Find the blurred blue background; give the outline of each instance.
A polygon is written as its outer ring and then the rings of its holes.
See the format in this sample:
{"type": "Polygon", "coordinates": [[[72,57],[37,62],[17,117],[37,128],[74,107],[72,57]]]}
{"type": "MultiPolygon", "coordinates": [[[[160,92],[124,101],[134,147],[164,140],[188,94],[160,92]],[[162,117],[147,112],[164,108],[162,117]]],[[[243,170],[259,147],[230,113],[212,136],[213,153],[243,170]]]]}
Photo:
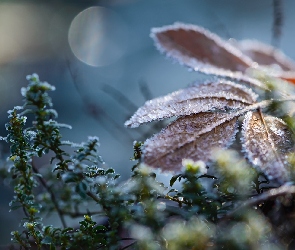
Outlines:
{"type": "MultiPolygon", "coordinates": [[[[232,37],[236,39],[256,39],[269,44],[272,38],[273,10],[271,0],[205,0],[116,0],[94,1],[42,1],[0,1],[0,131],[2,136],[6,134],[4,127],[7,117],[6,111],[16,105],[21,105],[20,87],[27,85],[25,76],[32,73],[38,73],[41,80],[46,81],[56,86],[56,91],[52,95],[55,109],[59,112],[59,122],[70,124],[74,129],[62,131],[64,139],[79,142],[87,140],[88,135],[99,135],[101,145],[100,152],[107,165],[116,169],[124,179],[128,178],[132,164],[129,159],[133,153],[132,144],[134,140],[144,140],[142,130],[125,128],[122,123],[148,98],[165,94],[183,87],[197,79],[203,79],[203,76],[195,72],[189,72],[183,67],[168,60],[156,50],[149,36],[150,28],[171,24],[177,21],[196,24],[204,27],[226,39],[232,37]]],[[[1,181],[0,225],[1,245],[10,241],[10,231],[16,229],[21,216],[17,212],[7,213],[13,193],[1,181]]],[[[283,5],[284,22],[282,28],[280,47],[289,57],[295,59],[295,49],[294,18],[295,2],[291,0],[284,0],[283,5]]],[[[2,145],[2,157],[8,156],[6,145],[2,145]]]]}

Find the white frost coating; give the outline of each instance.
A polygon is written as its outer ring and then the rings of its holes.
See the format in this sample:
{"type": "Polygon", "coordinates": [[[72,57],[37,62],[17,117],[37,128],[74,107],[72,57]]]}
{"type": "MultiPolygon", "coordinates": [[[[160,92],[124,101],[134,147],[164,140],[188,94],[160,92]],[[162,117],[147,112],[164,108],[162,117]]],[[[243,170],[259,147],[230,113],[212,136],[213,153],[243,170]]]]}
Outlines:
{"type": "Polygon", "coordinates": [[[27,92],[27,88],[23,87],[21,89],[21,95],[24,97],[26,97],[27,92]]]}
{"type": "Polygon", "coordinates": [[[212,111],[215,109],[222,110],[226,111],[225,107],[237,108],[237,109],[245,107],[244,103],[238,102],[230,103],[230,101],[211,98],[210,99],[206,98],[207,99],[200,99],[194,100],[178,103],[172,104],[167,107],[165,106],[159,107],[155,110],[145,110],[141,108],[125,123],[125,126],[138,127],[140,124],[156,120],[167,118],[174,116],[181,116],[199,113],[201,112],[212,111]]]}
{"type": "Polygon", "coordinates": [[[182,159],[187,158],[206,161],[210,159],[210,155],[212,148],[219,147],[224,148],[230,145],[234,138],[237,131],[236,126],[237,117],[229,117],[227,113],[200,113],[202,114],[193,115],[179,118],[164,129],[159,133],[155,135],[144,143],[144,147],[143,151],[144,157],[144,162],[155,168],[161,168],[162,171],[177,172],[181,169],[181,165],[182,159]]]}
{"type": "Polygon", "coordinates": [[[264,101],[246,107],[235,112],[227,113],[217,113],[211,112],[195,114],[178,118],[178,119],[170,124],[158,134],[156,134],[145,142],[143,151],[144,155],[144,161],[148,164],[154,167],[160,167],[164,171],[175,171],[179,170],[180,163],[182,158],[192,158],[196,160],[200,159],[204,161],[209,160],[211,149],[218,146],[224,148],[230,146],[233,141],[238,130],[236,121],[238,117],[251,110],[255,110],[260,107],[265,107],[271,103],[270,101],[264,101]],[[194,151],[195,147],[197,147],[198,151],[194,151]]]}
{"type": "MultiPolygon", "coordinates": [[[[172,46],[171,42],[165,45],[169,47],[168,48],[161,44],[157,36],[159,34],[170,31],[184,30],[187,31],[194,31],[201,34],[209,40],[213,41],[216,44],[210,48],[207,48],[213,56],[215,50],[219,51],[219,47],[227,51],[227,56],[232,55],[233,59],[237,58],[249,67],[256,65],[250,58],[245,55],[238,49],[234,46],[228,42],[223,40],[215,34],[201,27],[195,25],[179,23],[158,28],[152,28],[150,36],[155,42],[157,48],[161,53],[165,53],[169,57],[175,60],[182,65],[186,65],[196,71],[211,75],[217,75],[229,78],[235,81],[242,82],[246,84],[264,89],[266,89],[265,84],[258,80],[248,76],[238,71],[243,71],[243,69],[234,69],[236,70],[228,69],[225,62],[225,67],[219,66],[214,65],[214,62],[206,62],[206,59],[197,58],[189,53],[184,53],[182,47],[172,46]]],[[[237,61],[235,65],[240,65],[237,61]]]]}
{"type": "Polygon", "coordinates": [[[94,140],[98,142],[99,141],[99,137],[97,136],[88,136],[88,141],[94,141],[94,140]]]}
{"type": "Polygon", "coordinates": [[[273,58],[275,64],[276,61],[280,67],[284,66],[286,70],[295,71],[295,64],[293,60],[285,55],[282,51],[270,45],[262,43],[262,42],[255,40],[243,40],[236,43],[236,44],[240,50],[247,54],[250,58],[251,57],[251,53],[259,52],[273,58]]]}
{"type": "Polygon", "coordinates": [[[23,107],[21,106],[16,106],[15,105],[14,110],[23,110],[23,107]]]}
{"type": "Polygon", "coordinates": [[[148,101],[140,108],[136,112],[125,124],[125,126],[137,127],[141,124],[155,120],[162,119],[174,116],[180,116],[194,114],[201,112],[205,112],[216,109],[225,110],[226,108],[239,109],[251,104],[255,102],[258,96],[250,89],[229,81],[221,80],[218,82],[208,83],[196,85],[183,89],[174,92],[165,96],[159,97],[152,100],[148,101]]]}
{"type": "Polygon", "coordinates": [[[270,116],[264,116],[265,126],[258,112],[248,112],[245,116],[242,131],[242,148],[250,162],[266,174],[270,179],[274,179],[281,183],[283,183],[287,181],[289,177],[288,172],[287,154],[293,151],[294,145],[291,134],[288,130],[286,124],[281,119],[270,116]]]}
{"type": "Polygon", "coordinates": [[[194,31],[198,33],[203,35],[207,39],[214,42],[216,44],[211,47],[206,48],[213,57],[214,55],[214,51],[217,50],[217,58],[221,56],[218,51],[223,49],[227,52],[225,56],[233,56],[233,61],[237,61],[234,65],[238,66],[243,61],[243,66],[248,65],[247,67],[251,67],[255,64],[250,58],[246,56],[238,49],[228,42],[224,41],[218,36],[201,27],[194,25],[178,23],[158,28],[153,28],[150,35],[154,40],[157,48],[161,53],[165,53],[169,57],[176,60],[179,64],[185,65],[197,71],[207,74],[217,75],[234,79],[236,81],[244,82],[244,83],[253,85],[257,87],[265,89],[266,88],[264,84],[258,80],[247,76],[238,71],[244,71],[244,69],[238,67],[233,70],[230,65],[227,65],[227,62],[224,62],[224,67],[221,65],[219,59],[217,65],[214,65],[214,60],[210,62],[204,58],[197,58],[198,56],[190,54],[190,51],[183,52],[187,49],[180,46],[178,47],[177,43],[173,46],[169,40],[166,44],[161,44],[157,36],[158,35],[165,32],[181,30],[190,31],[194,31]]]}
{"type": "MultiPolygon", "coordinates": [[[[207,37],[212,40],[219,46],[225,49],[231,54],[242,59],[244,61],[249,65],[253,64],[253,61],[248,57],[244,55],[241,51],[222,39],[217,35],[202,27],[196,25],[190,24],[186,24],[178,22],[174,23],[174,24],[156,28],[152,28],[151,31],[150,37],[154,39],[156,41],[158,41],[156,35],[157,33],[161,33],[166,31],[169,30],[175,30],[179,29],[188,30],[192,30],[205,35],[207,37]]],[[[156,45],[161,52],[163,50],[162,49],[158,42],[156,45]]]]}
{"type": "Polygon", "coordinates": [[[205,69],[205,68],[200,71],[201,72],[205,74],[212,75],[217,75],[221,77],[227,78],[229,80],[239,82],[244,84],[249,85],[252,87],[257,87],[264,90],[267,90],[267,86],[262,82],[257,79],[248,76],[240,72],[234,72],[227,70],[226,70],[219,68],[214,69],[210,67],[205,69]]]}
{"type": "MultiPolygon", "coordinates": [[[[279,136],[283,136],[285,135],[285,131],[282,130],[277,128],[275,125],[276,124],[271,123],[268,127],[272,132],[279,136]]],[[[274,117],[275,118],[279,121],[283,122],[284,124],[286,123],[281,120],[281,119],[274,117]]]]}

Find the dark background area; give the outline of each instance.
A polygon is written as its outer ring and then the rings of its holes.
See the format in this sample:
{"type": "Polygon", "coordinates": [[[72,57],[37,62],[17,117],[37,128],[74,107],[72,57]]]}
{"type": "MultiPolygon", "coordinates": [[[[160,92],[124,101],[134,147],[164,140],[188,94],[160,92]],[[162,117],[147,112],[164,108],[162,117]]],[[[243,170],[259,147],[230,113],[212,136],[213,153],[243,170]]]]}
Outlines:
{"type": "MultiPolygon", "coordinates": [[[[107,165],[116,169],[124,179],[128,178],[132,164],[129,159],[133,153],[132,144],[134,140],[143,140],[142,131],[149,128],[131,130],[124,127],[124,122],[145,100],[149,96],[154,97],[165,94],[183,87],[198,79],[206,78],[196,72],[189,72],[183,67],[168,60],[156,50],[149,36],[150,28],[171,24],[177,21],[196,24],[204,27],[226,39],[232,37],[238,40],[245,39],[256,39],[266,43],[272,43],[273,1],[267,0],[221,0],[117,0],[95,1],[42,1],[0,1],[0,134],[5,135],[4,125],[7,121],[7,110],[22,103],[19,89],[27,84],[25,78],[27,74],[38,73],[42,81],[47,81],[56,86],[56,91],[52,93],[54,107],[59,113],[58,121],[72,125],[73,129],[61,131],[65,140],[79,142],[87,140],[88,135],[99,136],[101,145],[100,152],[107,165]],[[125,100],[121,95],[129,99],[132,104],[125,100]]],[[[9,242],[11,230],[17,229],[20,216],[17,212],[7,213],[13,193],[1,181],[0,190],[0,225],[1,245],[9,242]]],[[[284,19],[279,46],[290,57],[295,59],[295,49],[294,18],[295,2],[291,0],[284,0],[283,5],[283,13],[284,19]]],[[[7,145],[2,144],[2,159],[8,156],[7,145]]]]}

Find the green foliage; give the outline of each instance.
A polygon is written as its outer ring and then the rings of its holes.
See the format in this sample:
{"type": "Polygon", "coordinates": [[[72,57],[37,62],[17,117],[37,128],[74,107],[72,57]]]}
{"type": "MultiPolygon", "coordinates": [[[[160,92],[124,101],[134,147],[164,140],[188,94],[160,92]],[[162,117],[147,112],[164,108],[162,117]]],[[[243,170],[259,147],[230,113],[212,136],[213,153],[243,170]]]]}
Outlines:
{"type": "MultiPolygon", "coordinates": [[[[21,91],[24,98],[24,105],[9,111],[9,121],[6,126],[8,134],[3,140],[10,144],[11,153],[9,157],[11,165],[6,171],[2,170],[13,186],[15,195],[10,205],[12,210],[22,208],[24,215],[20,230],[11,233],[14,247],[27,250],[34,246],[38,249],[189,249],[283,249],[294,240],[294,222],[288,218],[294,211],[294,199],[295,187],[288,183],[284,186],[271,189],[273,184],[268,181],[264,175],[251,168],[239,154],[232,150],[216,151],[214,160],[209,168],[201,161],[183,160],[183,171],[170,179],[170,188],[159,182],[153,170],[141,162],[141,142],[134,142],[134,155],[132,160],[136,162],[131,171],[131,178],[123,183],[113,168],[105,168],[104,163],[98,152],[99,141],[97,137],[89,137],[87,143],[77,144],[67,141],[62,141],[61,128],[70,128],[70,126],[58,123],[56,111],[52,109],[52,102],[47,92],[55,90],[53,86],[40,81],[37,75],[28,76],[29,85],[21,91]],[[61,223],[59,227],[43,224],[42,219],[47,213],[55,213],[59,216],[61,223]],[[37,166],[35,162],[37,157],[43,157],[48,154],[52,157],[46,166],[37,166]],[[67,226],[65,218],[80,218],[80,222],[72,228],[67,226]],[[26,120],[32,120],[31,126],[26,124],[26,120]]],[[[289,157],[293,167],[295,157],[289,157]]]]}

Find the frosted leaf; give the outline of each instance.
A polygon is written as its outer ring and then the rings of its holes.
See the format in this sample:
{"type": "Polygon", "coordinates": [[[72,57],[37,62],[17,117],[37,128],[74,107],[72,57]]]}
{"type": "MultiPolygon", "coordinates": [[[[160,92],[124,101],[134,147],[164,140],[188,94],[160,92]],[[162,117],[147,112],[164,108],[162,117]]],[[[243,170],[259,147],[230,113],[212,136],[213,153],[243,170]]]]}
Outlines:
{"type": "Polygon", "coordinates": [[[237,131],[236,122],[239,117],[247,113],[244,120],[242,138],[243,149],[250,161],[271,178],[282,183],[288,181],[289,168],[287,158],[288,153],[294,150],[294,141],[285,123],[280,119],[270,116],[263,117],[262,113],[255,112],[272,104],[274,99],[279,102],[293,101],[293,97],[288,95],[293,91],[286,91],[282,94],[284,80],[276,79],[280,85],[279,95],[273,91],[273,99],[256,102],[257,96],[252,90],[236,83],[241,83],[271,91],[267,84],[251,77],[250,73],[256,69],[262,75],[270,70],[270,78],[278,77],[295,83],[295,70],[293,70],[292,62],[278,50],[271,55],[270,50],[274,51],[273,47],[263,48],[249,57],[243,54],[242,50],[248,55],[247,49],[240,44],[241,50],[229,43],[224,41],[216,35],[198,26],[181,24],[176,24],[153,29],[151,34],[159,50],[183,64],[203,73],[221,76],[227,80],[219,80],[192,86],[146,102],[125,124],[127,126],[136,127],[143,123],[175,116],[180,117],[144,143],[143,154],[145,164],[167,171],[175,172],[180,171],[182,164],[182,159],[209,161],[211,150],[216,147],[224,148],[230,144],[234,138],[237,131]],[[262,64],[275,64],[280,65],[271,67],[259,66],[258,62],[262,64]]]}
{"type": "Polygon", "coordinates": [[[260,42],[255,40],[242,40],[244,41],[235,42],[234,45],[242,51],[246,55],[259,64],[259,68],[266,65],[272,67],[266,71],[273,76],[290,82],[295,83],[295,63],[292,59],[288,57],[280,50],[276,48],[266,44],[260,42]]]}
{"type": "Polygon", "coordinates": [[[256,86],[261,88],[265,88],[264,84],[258,80],[244,75],[246,69],[252,66],[254,62],[250,58],[246,56],[237,48],[228,42],[223,40],[215,34],[201,27],[195,25],[179,23],[175,23],[175,24],[158,28],[153,28],[151,31],[151,37],[153,38],[158,49],[169,57],[177,60],[181,64],[183,64],[197,71],[207,74],[217,75],[229,78],[233,80],[256,86]]]}
{"type": "Polygon", "coordinates": [[[287,154],[294,150],[293,146],[294,142],[286,124],[282,120],[272,116],[264,116],[265,125],[258,112],[248,112],[245,117],[243,125],[243,137],[242,141],[244,150],[248,159],[271,179],[274,179],[281,183],[288,181],[288,175],[287,154]]]}
{"type": "Polygon", "coordinates": [[[291,59],[286,56],[282,51],[270,45],[254,40],[244,40],[236,43],[237,47],[246,55],[252,59],[254,61],[261,65],[276,65],[280,66],[281,69],[285,71],[295,71],[295,62],[291,59]]]}
{"type": "Polygon", "coordinates": [[[92,142],[93,141],[99,142],[97,141],[99,141],[99,137],[95,136],[88,136],[88,141],[92,142]]]}
{"type": "Polygon", "coordinates": [[[152,167],[159,168],[164,171],[176,172],[181,170],[182,164],[182,159],[191,159],[195,161],[200,160],[207,162],[209,159],[212,148],[220,147],[223,148],[230,145],[237,131],[236,126],[237,117],[234,117],[226,113],[201,113],[179,118],[173,122],[160,132],[144,142],[144,162],[152,167]]]}
{"type": "Polygon", "coordinates": [[[58,112],[57,114],[56,110],[52,109],[47,109],[47,111],[46,112],[55,118],[59,117],[58,116],[58,112]]]}
{"type": "Polygon", "coordinates": [[[252,77],[250,77],[240,72],[235,72],[227,71],[220,69],[219,68],[217,73],[215,70],[206,69],[208,70],[204,70],[203,73],[210,74],[214,74],[229,80],[232,81],[238,82],[239,83],[244,84],[252,88],[256,88],[257,87],[261,89],[266,90],[268,89],[266,85],[262,82],[259,80],[252,77]]]}
{"type": "Polygon", "coordinates": [[[32,75],[28,75],[27,74],[26,79],[30,81],[33,80],[39,81],[39,77],[38,74],[34,73],[32,75]]]}
{"type": "Polygon", "coordinates": [[[244,72],[252,64],[252,60],[244,55],[237,49],[229,43],[224,41],[218,36],[201,27],[195,25],[179,23],[175,23],[175,24],[158,28],[153,28],[151,32],[151,37],[154,39],[159,50],[164,52],[169,56],[190,67],[196,70],[201,70],[208,67],[221,68],[232,71],[240,71],[244,72]]]}
{"type": "Polygon", "coordinates": [[[23,87],[21,89],[21,95],[24,97],[26,97],[27,92],[27,88],[23,87]]]}
{"type": "Polygon", "coordinates": [[[15,106],[13,110],[22,110],[25,109],[21,106],[15,106]]]}
{"type": "Polygon", "coordinates": [[[34,140],[36,137],[37,133],[34,131],[32,131],[28,130],[27,132],[26,130],[26,135],[29,140],[34,140]]]}
{"type": "Polygon", "coordinates": [[[201,112],[206,112],[215,109],[223,110],[228,108],[235,109],[242,108],[256,101],[257,95],[252,90],[238,84],[229,81],[219,80],[218,82],[214,82],[196,85],[183,89],[177,91],[165,96],[148,101],[140,108],[136,112],[125,124],[127,126],[136,127],[143,123],[149,122],[155,120],[176,116],[180,116],[194,114],[201,112]]]}

